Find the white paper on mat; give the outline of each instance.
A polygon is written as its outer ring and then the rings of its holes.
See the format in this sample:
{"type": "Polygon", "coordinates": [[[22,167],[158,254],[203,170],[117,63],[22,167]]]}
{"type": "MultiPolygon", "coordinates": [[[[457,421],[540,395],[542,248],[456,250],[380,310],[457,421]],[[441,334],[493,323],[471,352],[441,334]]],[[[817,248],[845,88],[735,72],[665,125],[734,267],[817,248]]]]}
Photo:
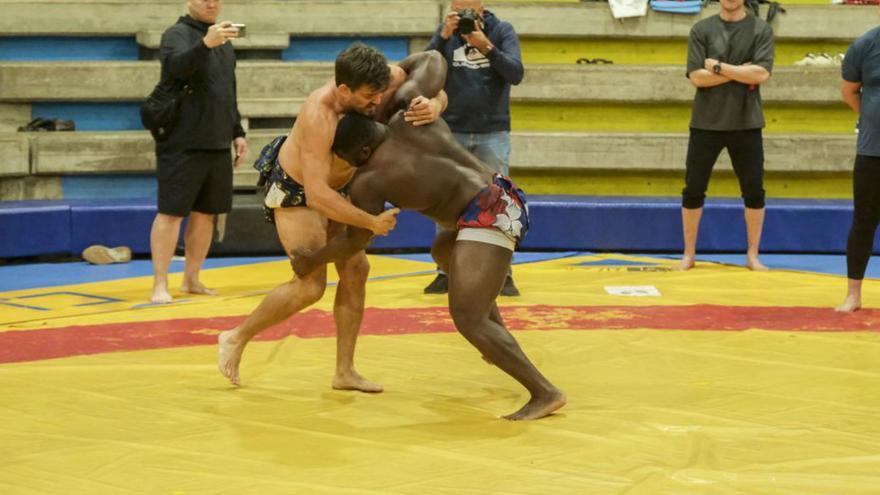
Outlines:
{"type": "Polygon", "coordinates": [[[659,297],[662,295],[655,286],[605,286],[605,290],[609,295],[639,297],[659,297]]]}

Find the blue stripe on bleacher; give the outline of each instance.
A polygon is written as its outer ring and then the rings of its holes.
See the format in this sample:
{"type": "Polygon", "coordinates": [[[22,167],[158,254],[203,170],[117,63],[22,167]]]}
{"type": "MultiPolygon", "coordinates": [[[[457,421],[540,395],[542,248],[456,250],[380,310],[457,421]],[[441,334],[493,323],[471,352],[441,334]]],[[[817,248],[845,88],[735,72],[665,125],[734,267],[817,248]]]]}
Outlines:
{"type": "Polygon", "coordinates": [[[151,175],[85,175],[81,176],[62,176],[62,192],[64,200],[77,199],[121,199],[144,198],[155,198],[157,194],[157,182],[155,176],[151,175]]]}
{"type": "Polygon", "coordinates": [[[282,60],[289,61],[334,61],[338,54],[354,42],[358,41],[377,48],[390,60],[401,60],[408,55],[408,39],[396,37],[371,38],[345,37],[317,37],[313,38],[297,37],[291,37],[289,48],[282,51],[282,60]]]}
{"type": "Polygon", "coordinates": [[[38,102],[32,104],[32,118],[62,119],[75,121],[76,130],[83,131],[103,131],[142,130],[138,102],[84,102],[78,103],[60,102],[38,102]]]}
{"type": "Polygon", "coordinates": [[[0,60],[13,61],[85,61],[108,60],[139,60],[139,47],[134,37],[100,37],[90,38],[68,37],[0,37],[0,60]]]}

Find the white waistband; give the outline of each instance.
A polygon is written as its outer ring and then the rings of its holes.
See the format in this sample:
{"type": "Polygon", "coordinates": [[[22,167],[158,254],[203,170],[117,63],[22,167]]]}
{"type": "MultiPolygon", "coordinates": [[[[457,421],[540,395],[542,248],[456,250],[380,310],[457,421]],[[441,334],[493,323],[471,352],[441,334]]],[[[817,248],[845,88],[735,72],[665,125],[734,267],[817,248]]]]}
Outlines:
{"type": "Polygon", "coordinates": [[[496,228],[473,228],[465,227],[458,232],[457,240],[462,241],[462,240],[478,242],[499,246],[514,252],[516,246],[516,242],[508,236],[496,228]]]}

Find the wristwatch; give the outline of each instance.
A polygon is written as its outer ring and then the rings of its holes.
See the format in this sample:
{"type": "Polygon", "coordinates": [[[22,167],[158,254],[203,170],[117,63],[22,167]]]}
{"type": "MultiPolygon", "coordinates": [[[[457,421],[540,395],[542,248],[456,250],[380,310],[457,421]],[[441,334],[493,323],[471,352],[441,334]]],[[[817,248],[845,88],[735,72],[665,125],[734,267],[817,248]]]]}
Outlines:
{"type": "Polygon", "coordinates": [[[718,62],[713,66],[713,73],[716,74],[720,74],[721,70],[721,64],[722,63],[718,62]]]}

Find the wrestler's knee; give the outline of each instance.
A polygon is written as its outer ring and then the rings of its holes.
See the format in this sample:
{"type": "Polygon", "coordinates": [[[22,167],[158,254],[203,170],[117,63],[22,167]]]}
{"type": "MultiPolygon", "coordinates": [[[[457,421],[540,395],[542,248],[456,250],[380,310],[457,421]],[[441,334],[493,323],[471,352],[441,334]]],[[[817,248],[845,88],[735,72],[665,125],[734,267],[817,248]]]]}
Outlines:
{"type": "Polygon", "coordinates": [[[365,284],[369,276],[370,268],[370,264],[365,254],[361,253],[351,258],[339,267],[339,279],[347,284],[354,284],[361,285],[365,284]]]}
{"type": "Polygon", "coordinates": [[[304,301],[308,306],[320,300],[323,296],[326,289],[326,276],[321,277],[315,276],[308,276],[308,277],[295,281],[298,285],[298,289],[304,301]]]}
{"type": "Polygon", "coordinates": [[[465,301],[457,302],[450,300],[450,314],[457,329],[469,339],[476,334],[481,322],[486,315],[481,314],[479,310],[465,301]]]}

